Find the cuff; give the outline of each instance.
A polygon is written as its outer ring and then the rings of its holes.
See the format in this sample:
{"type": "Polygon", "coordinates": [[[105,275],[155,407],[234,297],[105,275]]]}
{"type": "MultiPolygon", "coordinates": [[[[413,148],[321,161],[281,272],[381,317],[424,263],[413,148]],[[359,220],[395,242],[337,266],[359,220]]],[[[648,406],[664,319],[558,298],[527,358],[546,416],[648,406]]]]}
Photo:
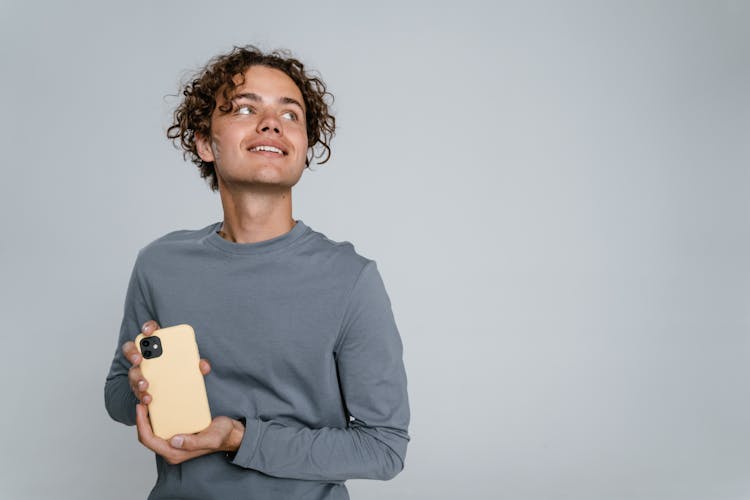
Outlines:
{"type": "Polygon", "coordinates": [[[265,427],[262,426],[260,419],[242,419],[245,426],[245,430],[243,436],[240,446],[236,452],[228,455],[231,463],[244,468],[251,468],[251,462],[256,453],[262,439],[262,433],[265,427]]]}

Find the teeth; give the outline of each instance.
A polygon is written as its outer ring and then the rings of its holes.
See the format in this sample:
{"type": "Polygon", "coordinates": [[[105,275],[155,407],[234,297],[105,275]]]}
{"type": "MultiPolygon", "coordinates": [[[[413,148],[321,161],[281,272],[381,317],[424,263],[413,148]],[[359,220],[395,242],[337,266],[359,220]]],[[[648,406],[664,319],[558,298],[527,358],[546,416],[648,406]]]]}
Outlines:
{"type": "Polygon", "coordinates": [[[252,148],[251,151],[266,151],[273,152],[279,154],[283,154],[283,151],[275,147],[271,146],[270,146],[263,145],[252,148]]]}

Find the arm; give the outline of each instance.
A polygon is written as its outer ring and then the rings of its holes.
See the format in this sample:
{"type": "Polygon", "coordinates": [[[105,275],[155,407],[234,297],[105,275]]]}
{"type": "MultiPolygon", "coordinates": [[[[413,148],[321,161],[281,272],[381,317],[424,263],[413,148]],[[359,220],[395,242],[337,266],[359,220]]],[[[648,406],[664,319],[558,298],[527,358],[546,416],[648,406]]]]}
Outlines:
{"type": "Polygon", "coordinates": [[[138,269],[138,257],[131,273],[126,295],[123,316],[116,351],[104,386],[105,405],[108,413],[114,420],[129,425],[136,425],[136,413],[135,408],[138,401],[130,387],[128,372],[131,367],[131,362],[126,359],[120,346],[128,341],[132,341],[141,330],[141,326],[147,321],[155,317],[148,307],[138,269]]]}
{"type": "MultiPolygon", "coordinates": [[[[139,365],[142,359],[132,339],[139,333],[149,336],[160,328],[159,324],[151,318],[155,316],[148,304],[138,269],[137,258],[130,277],[126,294],[123,318],[118,339],[118,348],[115,353],[105,384],[105,406],[110,416],[115,420],[128,425],[136,425],[140,442],[149,449],[163,456],[168,463],[175,464],[215,451],[228,451],[237,449],[242,431],[242,424],[227,417],[218,417],[213,419],[211,425],[201,433],[192,435],[201,445],[199,451],[179,450],[153,434],[147,415],[147,405],[151,400],[151,396],[148,392],[148,382],[143,378],[139,365]]],[[[201,359],[198,367],[204,376],[210,372],[211,368],[207,360],[201,359]]]]}
{"type": "Polygon", "coordinates": [[[354,285],[342,323],[340,336],[335,353],[341,388],[348,412],[353,418],[347,428],[324,428],[316,429],[247,417],[243,439],[231,463],[278,477],[314,480],[335,481],[358,478],[389,480],[403,469],[409,436],[407,431],[410,415],[407,392],[407,381],[402,358],[402,344],[383,282],[374,261],[370,261],[364,267],[354,285]]]}

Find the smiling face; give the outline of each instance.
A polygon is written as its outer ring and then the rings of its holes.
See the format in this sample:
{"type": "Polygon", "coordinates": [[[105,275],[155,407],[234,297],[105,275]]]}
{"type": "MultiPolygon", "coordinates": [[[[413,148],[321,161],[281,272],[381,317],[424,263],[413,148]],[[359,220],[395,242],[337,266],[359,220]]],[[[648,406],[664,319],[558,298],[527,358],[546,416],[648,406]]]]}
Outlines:
{"type": "Polygon", "coordinates": [[[279,69],[256,65],[247,69],[244,74],[244,83],[234,89],[231,99],[231,109],[225,112],[221,109],[226,102],[220,91],[217,96],[217,105],[212,114],[210,137],[196,136],[196,142],[199,155],[205,162],[213,162],[220,185],[242,184],[247,185],[269,184],[290,187],[297,183],[303,172],[308,148],[304,102],[301,92],[292,79],[279,69]]]}

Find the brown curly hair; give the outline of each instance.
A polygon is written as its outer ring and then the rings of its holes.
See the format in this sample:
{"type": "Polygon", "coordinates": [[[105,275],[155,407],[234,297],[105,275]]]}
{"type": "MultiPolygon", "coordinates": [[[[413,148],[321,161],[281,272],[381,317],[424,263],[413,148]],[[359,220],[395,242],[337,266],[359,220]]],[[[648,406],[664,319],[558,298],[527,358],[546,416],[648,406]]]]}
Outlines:
{"type": "Polygon", "coordinates": [[[306,126],[308,142],[307,168],[314,158],[326,157],[319,164],[327,162],[331,153],[330,143],[335,131],[335,118],[328,108],[333,102],[333,96],[320,78],[305,71],[304,65],[285,49],[277,49],[266,54],[253,45],[233,46],[232,52],[213,57],[202,69],[195,73],[190,81],[182,86],[183,100],[173,112],[173,123],[167,130],[167,137],[173,141],[175,147],[183,149],[183,157],[199,167],[202,178],[207,178],[212,191],[218,191],[218,182],[213,162],[205,162],[199,157],[196,142],[196,134],[206,137],[210,136],[211,117],[216,105],[216,96],[221,88],[225,103],[218,108],[226,113],[231,107],[230,99],[234,90],[243,83],[245,71],[251,66],[260,65],[281,70],[290,77],[301,91],[306,109],[306,126]],[[237,75],[241,76],[239,83],[233,80],[237,75]]]}

